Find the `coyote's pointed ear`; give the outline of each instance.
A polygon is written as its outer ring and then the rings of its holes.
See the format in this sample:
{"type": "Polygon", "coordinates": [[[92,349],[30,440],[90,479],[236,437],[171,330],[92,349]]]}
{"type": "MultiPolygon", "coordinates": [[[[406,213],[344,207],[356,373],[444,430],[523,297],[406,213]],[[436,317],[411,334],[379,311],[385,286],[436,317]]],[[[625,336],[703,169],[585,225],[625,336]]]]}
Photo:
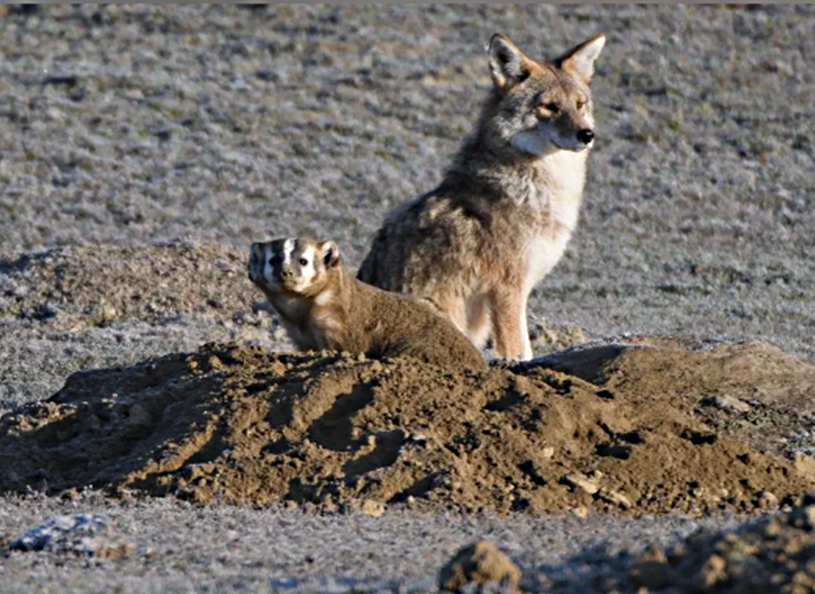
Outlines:
{"type": "Polygon", "coordinates": [[[568,52],[558,60],[561,68],[577,76],[587,84],[589,83],[594,73],[594,62],[599,56],[605,44],[605,34],[600,34],[579,45],[568,52]]]}
{"type": "Polygon", "coordinates": [[[489,63],[490,71],[494,85],[500,91],[505,92],[528,77],[530,72],[529,63],[530,61],[515,44],[502,34],[495,33],[488,44],[489,63]]]}
{"type": "Polygon", "coordinates": [[[325,241],[321,247],[321,251],[323,262],[326,268],[329,269],[336,267],[340,262],[340,253],[338,247],[334,241],[325,241]]]}

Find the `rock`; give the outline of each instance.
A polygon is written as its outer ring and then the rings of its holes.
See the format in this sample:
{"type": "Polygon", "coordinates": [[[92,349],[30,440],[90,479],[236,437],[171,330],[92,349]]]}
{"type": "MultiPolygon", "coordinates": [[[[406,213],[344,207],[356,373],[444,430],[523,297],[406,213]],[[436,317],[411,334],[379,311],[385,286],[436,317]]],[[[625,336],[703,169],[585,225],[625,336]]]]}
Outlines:
{"type": "Polygon", "coordinates": [[[796,470],[807,475],[813,479],[815,479],[815,458],[807,455],[801,452],[795,452],[793,460],[796,470]]]}
{"type": "Polygon", "coordinates": [[[554,456],[555,450],[555,448],[551,446],[546,446],[548,447],[544,447],[541,451],[541,457],[545,459],[550,459],[554,456]]]}
{"type": "Polygon", "coordinates": [[[56,517],[44,524],[33,528],[9,544],[9,549],[19,551],[44,551],[60,553],[70,553],[95,556],[100,555],[107,558],[115,557],[120,559],[123,551],[133,551],[132,545],[112,545],[108,540],[109,529],[106,517],[99,514],[76,514],[56,517]],[[114,548],[118,553],[111,553],[114,548]]]}
{"type": "Polygon", "coordinates": [[[131,425],[140,426],[149,426],[152,422],[152,418],[149,412],[140,404],[135,404],[128,410],[128,421],[131,425]]]}
{"type": "Polygon", "coordinates": [[[571,512],[577,517],[582,520],[587,518],[589,514],[588,508],[584,506],[579,506],[572,509],[571,512]]]}
{"type": "Polygon", "coordinates": [[[367,499],[362,502],[360,509],[361,513],[374,517],[378,517],[383,515],[385,511],[385,505],[377,500],[367,499]]]}
{"type": "Polygon", "coordinates": [[[654,544],[651,544],[637,561],[631,567],[628,572],[630,581],[637,587],[645,588],[649,591],[654,590],[659,590],[667,586],[671,582],[670,568],[667,562],[667,557],[661,548],[654,544]]]}
{"type": "Polygon", "coordinates": [[[726,561],[719,555],[713,554],[707,560],[702,567],[700,572],[697,576],[695,581],[698,589],[704,591],[710,590],[727,579],[726,569],[727,565],[726,561]]]}
{"type": "Polygon", "coordinates": [[[493,582],[499,583],[506,591],[515,592],[521,577],[521,571],[512,561],[493,544],[487,541],[480,541],[461,548],[449,562],[440,569],[438,584],[440,590],[445,591],[459,592],[469,584],[479,585],[479,590],[486,584],[493,582]]]}
{"type": "Polygon", "coordinates": [[[759,494],[759,503],[762,508],[778,508],[779,501],[776,495],[769,491],[761,491],[759,494]]]}
{"type": "Polygon", "coordinates": [[[575,489],[580,489],[591,495],[598,493],[600,487],[593,481],[584,475],[578,473],[565,475],[560,482],[575,489]]]}
{"type": "Polygon", "coordinates": [[[624,509],[628,509],[632,507],[632,502],[623,494],[619,492],[603,488],[599,490],[599,496],[602,500],[612,504],[620,506],[624,509]]]}
{"type": "Polygon", "coordinates": [[[790,525],[804,530],[810,532],[815,530],[815,505],[805,505],[805,506],[797,508],[790,514],[790,525]]]}
{"type": "Polygon", "coordinates": [[[717,395],[715,396],[703,398],[700,403],[703,406],[711,406],[723,410],[744,413],[751,410],[751,406],[747,403],[734,397],[726,395],[717,395]]]}
{"type": "Polygon", "coordinates": [[[111,546],[99,546],[94,553],[96,557],[106,559],[113,561],[119,560],[129,555],[135,551],[135,545],[131,543],[125,543],[111,546]]]}

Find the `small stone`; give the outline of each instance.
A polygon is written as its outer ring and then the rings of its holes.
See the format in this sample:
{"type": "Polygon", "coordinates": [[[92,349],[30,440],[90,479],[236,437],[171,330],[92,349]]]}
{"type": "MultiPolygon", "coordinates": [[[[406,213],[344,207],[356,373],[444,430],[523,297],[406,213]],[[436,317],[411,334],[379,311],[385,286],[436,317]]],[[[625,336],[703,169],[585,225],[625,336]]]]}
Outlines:
{"type": "Polygon", "coordinates": [[[805,505],[805,506],[797,508],[793,511],[790,517],[790,521],[791,525],[809,532],[815,530],[815,505],[805,505]]]}
{"type": "Polygon", "coordinates": [[[651,544],[642,555],[638,561],[634,563],[629,571],[629,578],[635,586],[645,588],[649,591],[662,589],[669,585],[670,581],[670,573],[666,555],[662,549],[655,544],[651,544]]]}
{"type": "Polygon", "coordinates": [[[605,489],[601,489],[599,492],[599,496],[602,500],[612,504],[617,505],[625,509],[628,509],[632,507],[631,501],[623,494],[616,491],[605,489]]]}
{"type": "Polygon", "coordinates": [[[100,305],[100,312],[99,316],[102,322],[110,322],[116,319],[118,315],[117,309],[112,305],[108,303],[103,301],[100,305]]]}
{"type": "Polygon", "coordinates": [[[759,494],[759,500],[761,507],[770,507],[774,508],[778,506],[779,501],[777,497],[774,493],[767,491],[761,491],[759,494]]]}
{"type": "Polygon", "coordinates": [[[734,397],[726,395],[715,395],[717,396],[707,397],[702,399],[701,404],[703,406],[711,406],[723,410],[744,413],[751,410],[751,406],[745,402],[734,397]]]}
{"type": "Polygon", "coordinates": [[[570,512],[580,519],[585,519],[589,516],[589,511],[587,507],[583,506],[577,506],[579,507],[572,508],[570,512]]]}
{"type": "Polygon", "coordinates": [[[438,585],[440,590],[457,592],[461,591],[469,584],[479,585],[479,592],[484,585],[493,582],[499,583],[506,591],[515,592],[521,577],[521,571],[512,561],[493,544],[487,541],[480,541],[461,548],[448,563],[443,566],[439,573],[438,585]]]}
{"type": "Polygon", "coordinates": [[[81,496],[80,492],[75,488],[70,488],[60,493],[60,498],[64,500],[74,501],[79,499],[81,496]]]}
{"type": "Polygon", "coordinates": [[[148,411],[140,404],[135,404],[128,410],[128,421],[131,425],[142,426],[149,426],[152,422],[152,417],[148,411]]]}
{"type": "Polygon", "coordinates": [[[544,447],[541,451],[541,454],[542,458],[546,459],[550,459],[554,456],[555,450],[555,448],[551,446],[546,446],[548,447],[544,447]]]}
{"type": "Polygon", "coordinates": [[[31,529],[9,545],[10,550],[25,551],[35,551],[70,552],[93,555],[100,546],[99,537],[108,531],[108,525],[105,517],[98,514],[79,514],[75,515],[58,516],[44,524],[31,529]]]}
{"type": "Polygon", "coordinates": [[[135,545],[131,543],[124,543],[124,544],[109,546],[101,546],[95,550],[95,555],[96,557],[114,561],[119,560],[131,554],[135,551],[135,545]]]}
{"type": "Polygon", "coordinates": [[[590,479],[584,475],[578,473],[574,474],[566,475],[561,479],[562,483],[575,489],[580,489],[591,495],[595,494],[601,489],[598,485],[590,479]]]}
{"type": "Polygon", "coordinates": [[[43,321],[51,319],[58,315],[59,311],[56,307],[50,304],[44,303],[46,304],[39,304],[30,315],[35,320],[39,321],[43,321]]]}
{"type": "Polygon", "coordinates": [[[720,555],[712,554],[704,564],[696,578],[696,582],[697,588],[703,591],[710,590],[727,579],[726,566],[726,562],[720,555]]]}
{"type": "Polygon", "coordinates": [[[378,517],[384,514],[385,510],[385,507],[383,503],[371,499],[367,499],[362,502],[360,509],[361,513],[374,517],[378,517]]]}
{"type": "Polygon", "coordinates": [[[276,71],[268,69],[260,70],[254,73],[258,79],[269,82],[276,82],[280,79],[280,75],[276,71]]]}
{"type": "Polygon", "coordinates": [[[794,465],[797,471],[815,480],[815,458],[807,455],[801,452],[796,452],[793,459],[794,465]]]}

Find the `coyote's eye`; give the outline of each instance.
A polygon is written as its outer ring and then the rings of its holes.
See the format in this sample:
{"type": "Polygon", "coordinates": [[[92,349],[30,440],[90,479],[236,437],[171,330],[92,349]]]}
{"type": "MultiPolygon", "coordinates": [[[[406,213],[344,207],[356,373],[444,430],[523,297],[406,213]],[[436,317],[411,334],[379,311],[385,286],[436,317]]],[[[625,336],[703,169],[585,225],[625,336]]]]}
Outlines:
{"type": "Polygon", "coordinates": [[[578,101],[577,99],[576,106],[578,110],[579,110],[584,108],[586,104],[586,101],[581,99],[579,99],[578,101]]]}
{"type": "Polygon", "coordinates": [[[304,258],[300,258],[302,259],[299,259],[299,263],[301,266],[305,266],[308,265],[308,260],[304,258]]]}
{"type": "Polygon", "coordinates": [[[551,113],[556,114],[559,112],[559,108],[557,104],[551,102],[549,103],[545,103],[541,105],[542,108],[550,112],[551,113]]]}

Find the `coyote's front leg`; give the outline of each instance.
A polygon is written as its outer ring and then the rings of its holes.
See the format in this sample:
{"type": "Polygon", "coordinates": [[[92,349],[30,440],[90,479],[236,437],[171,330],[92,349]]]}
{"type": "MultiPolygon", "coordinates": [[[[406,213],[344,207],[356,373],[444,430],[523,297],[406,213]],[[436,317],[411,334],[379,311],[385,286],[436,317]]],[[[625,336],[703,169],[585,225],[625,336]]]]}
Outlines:
{"type": "MultiPolygon", "coordinates": [[[[490,302],[492,325],[492,332],[495,352],[498,357],[509,359],[524,359],[525,353],[525,343],[522,336],[522,327],[526,327],[524,301],[520,288],[512,286],[505,286],[494,289],[490,295],[490,302]]],[[[526,341],[530,340],[527,333],[526,341]]]]}

